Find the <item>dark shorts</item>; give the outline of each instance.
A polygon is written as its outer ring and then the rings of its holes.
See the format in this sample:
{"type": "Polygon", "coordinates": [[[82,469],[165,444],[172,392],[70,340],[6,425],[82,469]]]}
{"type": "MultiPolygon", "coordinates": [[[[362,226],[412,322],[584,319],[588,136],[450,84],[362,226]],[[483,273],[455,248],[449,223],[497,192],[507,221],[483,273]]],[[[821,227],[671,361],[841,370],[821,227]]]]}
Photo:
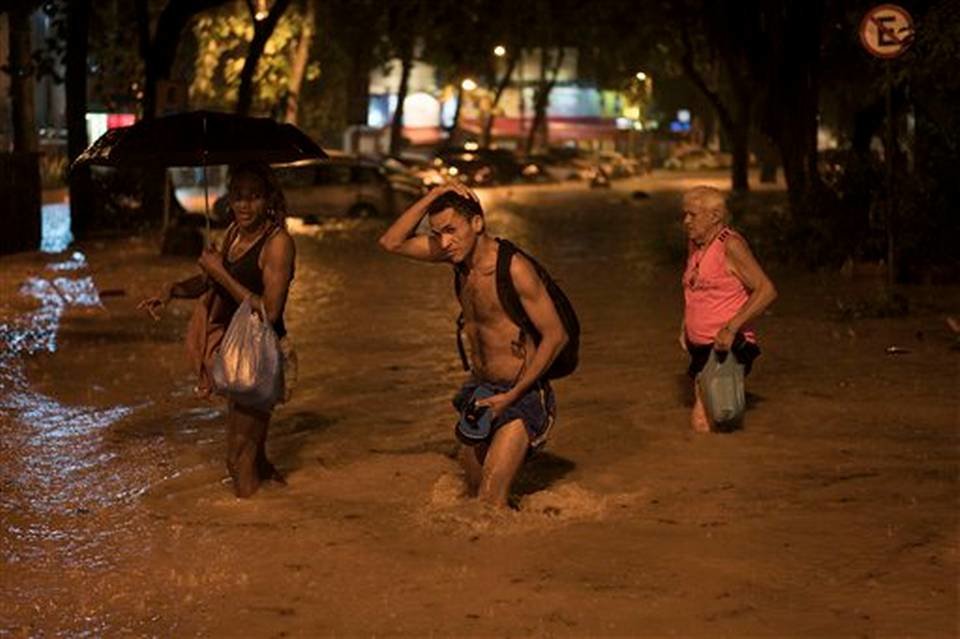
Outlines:
{"type": "MultiPolygon", "coordinates": [[[[482,441],[470,440],[462,437],[455,425],[454,430],[459,440],[467,445],[488,444],[498,429],[504,425],[518,419],[522,421],[530,440],[531,447],[538,448],[544,444],[556,413],[556,400],[553,390],[547,381],[541,381],[536,384],[519,399],[513,403],[499,416],[493,421],[490,438],[482,441]]],[[[455,409],[461,413],[477,388],[481,385],[496,394],[507,392],[512,385],[468,380],[455,395],[452,402],[455,409]]]]}
{"type": "MultiPolygon", "coordinates": [[[[757,344],[746,340],[742,333],[738,333],[732,346],[731,351],[739,363],[744,366],[744,375],[749,375],[753,362],[761,353],[757,344]]],[[[687,349],[691,359],[688,369],[688,374],[691,378],[695,378],[705,365],[713,348],[712,344],[702,345],[693,344],[687,340],[687,349]]]]}

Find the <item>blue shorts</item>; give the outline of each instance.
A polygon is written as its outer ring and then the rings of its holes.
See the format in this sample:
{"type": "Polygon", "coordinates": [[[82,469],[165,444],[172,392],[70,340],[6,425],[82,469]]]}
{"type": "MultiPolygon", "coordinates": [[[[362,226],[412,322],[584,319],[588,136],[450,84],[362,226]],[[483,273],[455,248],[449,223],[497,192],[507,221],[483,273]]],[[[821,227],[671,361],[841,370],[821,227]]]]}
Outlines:
{"type": "MultiPolygon", "coordinates": [[[[522,421],[532,448],[539,448],[545,443],[549,431],[555,419],[556,411],[556,400],[553,390],[547,381],[539,381],[519,399],[506,408],[506,410],[493,421],[490,437],[483,441],[469,440],[461,436],[455,425],[454,430],[459,440],[467,445],[489,444],[497,430],[504,425],[518,419],[522,421]]],[[[504,393],[510,390],[512,385],[477,381],[473,379],[467,381],[453,398],[453,406],[458,412],[462,412],[476,389],[481,385],[496,394],[504,393]]]]}

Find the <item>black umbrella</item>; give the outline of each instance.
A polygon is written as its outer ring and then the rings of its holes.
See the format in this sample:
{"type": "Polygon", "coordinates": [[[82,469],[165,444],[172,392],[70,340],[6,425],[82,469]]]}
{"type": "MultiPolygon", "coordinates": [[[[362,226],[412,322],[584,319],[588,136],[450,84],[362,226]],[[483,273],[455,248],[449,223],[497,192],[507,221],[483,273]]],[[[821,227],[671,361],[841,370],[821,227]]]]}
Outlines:
{"type": "MultiPolygon", "coordinates": [[[[257,118],[212,111],[193,111],[138,122],[133,125],[109,130],[77,157],[72,166],[89,165],[121,167],[146,166],[166,167],[179,166],[203,166],[260,161],[268,164],[329,157],[326,153],[302,131],[290,124],[279,123],[269,118],[257,118]]],[[[207,225],[209,231],[209,200],[206,170],[204,170],[204,183],[207,225]]]]}

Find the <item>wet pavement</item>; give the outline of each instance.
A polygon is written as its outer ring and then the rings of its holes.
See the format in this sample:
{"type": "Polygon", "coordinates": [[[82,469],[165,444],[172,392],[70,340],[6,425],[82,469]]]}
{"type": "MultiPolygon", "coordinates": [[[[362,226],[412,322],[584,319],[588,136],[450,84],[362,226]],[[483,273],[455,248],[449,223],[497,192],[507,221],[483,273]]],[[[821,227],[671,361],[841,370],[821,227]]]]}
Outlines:
{"type": "Polygon", "coordinates": [[[47,255],[5,258],[0,323],[0,428],[2,588],[0,636],[416,634],[777,634],[799,632],[936,635],[956,621],[956,549],[950,550],[957,490],[956,355],[941,316],[960,302],[957,288],[912,290],[916,313],[902,320],[839,321],[830,308],[838,299],[877,286],[774,269],[782,298],[759,326],[766,353],[750,383],[752,409],[744,432],[729,437],[697,438],[687,431],[685,361],[675,342],[682,301],[678,275],[684,247],[677,216],[679,190],[723,175],[644,178],[599,191],[575,185],[489,189],[481,193],[492,232],[526,247],[546,265],[574,302],[584,325],[581,369],[557,385],[561,412],[555,440],[520,478],[517,512],[502,516],[478,511],[459,496],[449,399],[462,377],[454,340],[455,305],[450,269],[404,261],[377,250],[384,222],[332,220],[315,227],[292,222],[299,256],[286,319],[301,362],[296,397],[276,414],[268,446],[291,486],[268,489],[248,503],[234,500],[223,478],[222,406],[193,398],[181,344],[190,304],[172,305],[161,322],[149,322],[134,309],[137,301],[168,280],[192,273],[190,260],[162,257],[146,238],[119,239],[47,255]],[[910,355],[891,359],[883,350],[890,341],[910,345],[910,355]],[[481,584],[487,590],[476,600],[451,595],[481,584]],[[856,487],[850,493],[826,494],[837,484],[856,487]]]}

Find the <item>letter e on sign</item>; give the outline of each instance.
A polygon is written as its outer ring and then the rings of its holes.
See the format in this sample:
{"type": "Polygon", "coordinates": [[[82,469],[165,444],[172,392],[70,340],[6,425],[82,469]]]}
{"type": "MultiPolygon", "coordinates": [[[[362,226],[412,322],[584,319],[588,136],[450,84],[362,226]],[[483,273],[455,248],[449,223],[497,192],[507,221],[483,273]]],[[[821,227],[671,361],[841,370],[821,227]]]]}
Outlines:
{"type": "Polygon", "coordinates": [[[900,6],[891,4],[883,4],[869,10],[860,23],[859,32],[860,41],[866,50],[872,55],[879,58],[889,59],[898,57],[909,47],[913,39],[914,31],[912,18],[908,12],[900,6]]]}

